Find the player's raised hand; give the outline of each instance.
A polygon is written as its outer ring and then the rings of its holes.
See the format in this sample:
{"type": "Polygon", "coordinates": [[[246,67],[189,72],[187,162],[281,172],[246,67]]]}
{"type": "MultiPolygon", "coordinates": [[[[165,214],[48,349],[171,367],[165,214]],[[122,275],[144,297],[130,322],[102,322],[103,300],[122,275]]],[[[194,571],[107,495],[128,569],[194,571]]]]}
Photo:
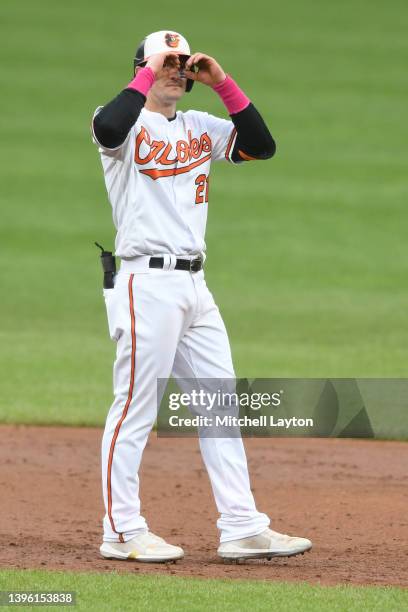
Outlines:
{"type": "Polygon", "coordinates": [[[165,52],[151,55],[146,63],[146,67],[150,67],[156,75],[164,68],[180,68],[180,61],[177,53],[171,53],[165,52]]]}
{"type": "Polygon", "coordinates": [[[200,82],[208,86],[212,87],[222,82],[226,77],[225,72],[215,59],[198,51],[188,59],[185,65],[184,73],[187,78],[200,82]],[[195,73],[191,70],[192,66],[196,66],[199,70],[195,73]]]}

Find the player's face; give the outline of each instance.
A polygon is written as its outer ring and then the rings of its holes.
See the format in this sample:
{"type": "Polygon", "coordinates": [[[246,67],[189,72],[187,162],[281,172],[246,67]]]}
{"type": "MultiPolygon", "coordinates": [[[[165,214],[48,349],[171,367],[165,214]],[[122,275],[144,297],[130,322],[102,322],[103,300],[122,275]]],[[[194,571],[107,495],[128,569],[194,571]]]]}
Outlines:
{"type": "Polygon", "coordinates": [[[182,97],[185,92],[186,86],[186,78],[182,74],[179,67],[172,66],[172,67],[163,67],[156,76],[156,79],[151,89],[152,93],[158,98],[168,101],[177,101],[182,97]]]}
{"type": "Polygon", "coordinates": [[[156,74],[155,82],[149,92],[149,95],[153,95],[158,100],[164,103],[173,103],[178,101],[185,92],[187,80],[183,75],[184,66],[188,56],[181,56],[177,57],[173,56],[169,56],[165,61],[163,68],[156,74]]]}

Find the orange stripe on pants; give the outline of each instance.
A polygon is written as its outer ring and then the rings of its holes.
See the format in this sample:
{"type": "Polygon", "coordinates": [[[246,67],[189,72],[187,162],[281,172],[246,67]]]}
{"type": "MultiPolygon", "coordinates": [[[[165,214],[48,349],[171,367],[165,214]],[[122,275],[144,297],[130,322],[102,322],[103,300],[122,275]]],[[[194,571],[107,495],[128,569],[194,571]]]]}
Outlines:
{"type": "MultiPolygon", "coordinates": [[[[108,514],[113,531],[117,532],[112,515],[112,496],[111,477],[113,458],[116,441],[122,424],[127,414],[133,395],[135,371],[136,341],[135,326],[135,316],[133,304],[133,280],[134,274],[131,274],[129,280],[128,287],[130,316],[131,320],[131,368],[129,388],[127,400],[121,416],[116,426],[110,447],[107,475],[108,514]]],[[[123,535],[119,534],[120,541],[123,541],[123,535]]]]}

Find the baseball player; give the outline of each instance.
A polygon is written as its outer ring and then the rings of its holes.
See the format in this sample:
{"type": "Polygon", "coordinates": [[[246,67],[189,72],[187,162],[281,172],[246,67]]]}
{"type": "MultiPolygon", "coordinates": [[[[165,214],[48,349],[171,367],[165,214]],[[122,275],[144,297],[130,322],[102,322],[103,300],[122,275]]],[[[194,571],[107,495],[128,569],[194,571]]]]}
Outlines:
{"type": "MultiPolygon", "coordinates": [[[[134,62],[134,79],[112,101],[96,110],[92,123],[93,139],[99,150],[109,199],[117,232],[115,249],[121,265],[113,287],[104,289],[110,336],[118,344],[114,370],[114,400],[107,417],[102,444],[102,477],[105,508],[103,544],[100,549],[102,557],[157,562],[181,559],[185,551],[150,532],[145,519],[140,513],[138,472],[144,448],[157,416],[157,378],[233,379],[235,375],[225,326],[204,278],[205,234],[209,196],[210,169],[212,161],[223,160],[236,164],[250,160],[265,160],[274,156],[275,143],[258,111],[234,81],[213,58],[203,53],[191,53],[186,39],[175,31],[159,31],[147,36],[137,50],[134,62]],[[230,120],[191,110],[187,112],[176,111],[177,102],[196,83],[214,90],[226,107],[230,120]]],[[[281,534],[269,529],[270,519],[257,510],[250,487],[245,451],[241,438],[200,438],[200,449],[209,476],[219,515],[217,525],[220,532],[219,556],[231,559],[297,555],[311,548],[310,540],[281,534]]]]}

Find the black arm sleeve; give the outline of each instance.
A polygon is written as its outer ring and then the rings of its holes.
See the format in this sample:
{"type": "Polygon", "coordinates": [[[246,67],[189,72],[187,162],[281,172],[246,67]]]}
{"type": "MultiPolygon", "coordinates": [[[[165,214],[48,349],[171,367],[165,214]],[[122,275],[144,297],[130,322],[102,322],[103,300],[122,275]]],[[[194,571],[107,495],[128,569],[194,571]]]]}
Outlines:
{"type": "Polygon", "coordinates": [[[130,130],[136,122],[143,107],[144,107],[146,99],[144,95],[137,91],[132,89],[125,89],[116,97],[99,111],[93,120],[93,127],[95,135],[99,143],[107,148],[115,148],[121,145],[125,140],[130,130]]]}
{"type": "Polygon", "coordinates": [[[270,158],[275,154],[276,148],[276,144],[264,121],[259,113],[251,102],[246,108],[238,113],[230,115],[237,132],[237,136],[231,157],[234,162],[239,162],[248,159],[266,159],[270,158]],[[244,153],[241,156],[240,152],[244,153]]]}

